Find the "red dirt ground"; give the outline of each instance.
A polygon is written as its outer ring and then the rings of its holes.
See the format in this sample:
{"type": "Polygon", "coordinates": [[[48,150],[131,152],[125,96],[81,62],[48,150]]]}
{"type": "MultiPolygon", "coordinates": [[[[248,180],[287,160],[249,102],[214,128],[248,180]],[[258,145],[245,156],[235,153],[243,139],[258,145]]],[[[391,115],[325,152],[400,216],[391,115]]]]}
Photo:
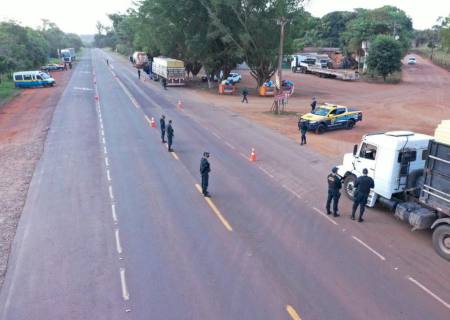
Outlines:
{"type": "Polygon", "coordinates": [[[29,185],[36,165],[42,153],[45,140],[55,107],[71,75],[72,71],[51,73],[57,84],[54,88],[38,88],[22,90],[19,95],[0,107],[0,232],[0,286],[1,286],[6,269],[10,248],[25,201],[29,185]]]}
{"type": "MultiPolygon", "coordinates": [[[[338,80],[321,78],[313,75],[294,73],[287,70],[283,72],[283,78],[293,80],[297,86],[294,94],[289,101],[287,111],[293,112],[289,115],[275,116],[267,112],[270,108],[273,100],[269,98],[258,97],[255,89],[250,89],[249,104],[241,104],[239,96],[218,96],[215,90],[197,89],[196,92],[200,98],[242,114],[256,122],[263,124],[280,132],[294,139],[299,140],[296,113],[302,113],[309,112],[311,97],[316,96],[319,102],[330,102],[352,107],[363,111],[364,119],[352,130],[340,130],[328,132],[320,136],[313,133],[308,134],[308,146],[313,148],[325,155],[332,157],[339,158],[345,153],[351,151],[353,144],[358,142],[364,134],[375,131],[408,130],[420,132],[433,135],[435,128],[442,119],[450,119],[450,73],[419,56],[415,56],[418,62],[416,66],[403,65],[403,71],[402,82],[398,84],[369,83],[364,81],[346,82],[338,80]]],[[[242,71],[243,79],[238,86],[240,91],[244,86],[255,88],[255,82],[246,71],[242,71]]]]}

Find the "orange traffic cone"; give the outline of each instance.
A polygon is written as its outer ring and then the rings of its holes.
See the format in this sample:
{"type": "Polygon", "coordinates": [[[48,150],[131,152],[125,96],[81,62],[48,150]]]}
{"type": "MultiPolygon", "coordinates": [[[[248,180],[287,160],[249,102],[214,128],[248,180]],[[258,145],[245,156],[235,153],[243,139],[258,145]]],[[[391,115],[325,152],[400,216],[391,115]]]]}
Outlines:
{"type": "Polygon", "coordinates": [[[153,117],[152,116],[150,123],[152,128],[156,128],[156,123],[153,117]]]}
{"type": "Polygon", "coordinates": [[[249,160],[252,162],[255,162],[256,160],[256,155],[255,150],[256,149],[252,148],[251,153],[249,160]]]}
{"type": "Polygon", "coordinates": [[[177,107],[181,109],[183,108],[183,104],[181,100],[178,100],[177,107]]]}

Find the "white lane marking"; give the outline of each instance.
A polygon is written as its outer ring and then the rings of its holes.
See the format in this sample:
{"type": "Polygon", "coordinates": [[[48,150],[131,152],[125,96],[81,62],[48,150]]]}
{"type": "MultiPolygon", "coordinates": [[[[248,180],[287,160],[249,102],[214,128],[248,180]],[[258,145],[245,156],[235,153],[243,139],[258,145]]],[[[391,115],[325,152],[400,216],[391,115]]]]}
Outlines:
{"type": "Polygon", "coordinates": [[[282,185],[283,189],[284,188],[298,198],[301,199],[302,197],[296,192],[289,187],[285,185],[282,185]]]}
{"type": "Polygon", "coordinates": [[[113,190],[111,185],[110,184],[108,190],[109,188],[109,195],[111,200],[114,200],[113,190]]]}
{"type": "Polygon", "coordinates": [[[243,153],[239,153],[241,156],[247,160],[248,160],[248,157],[243,153]]]}
{"type": "Polygon", "coordinates": [[[125,270],[124,268],[120,268],[120,276],[122,291],[122,296],[125,301],[128,301],[130,297],[127,286],[126,281],[125,274],[125,270]]]}
{"type": "Polygon", "coordinates": [[[407,279],[413,283],[424,291],[431,296],[436,300],[442,304],[448,309],[450,309],[450,304],[446,302],[441,298],[434,293],[422,284],[415,279],[409,276],[407,279]]]}
{"type": "Polygon", "coordinates": [[[103,122],[100,122],[100,128],[103,130],[104,129],[103,124],[103,122]]]}
{"type": "Polygon", "coordinates": [[[109,165],[109,162],[108,157],[105,157],[105,164],[108,168],[109,165]]]}
{"type": "Polygon", "coordinates": [[[221,135],[220,137],[217,133],[213,132],[212,133],[216,138],[221,139],[221,135]]]}
{"type": "Polygon", "coordinates": [[[108,181],[111,181],[112,180],[110,174],[110,170],[108,169],[106,170],[107,176],[108,181]]]}
{"type": "Polygon", "coordinates": [[[385,262],[386,258],[375,250],[365,243],[360,239],[355,236],[352,236],[352,238],[362,245],[378,257],[385,262]]]}
{"type": "Polygon", "coordinates": [[[102,143],[105,144],[106,144],[106,141],[104,137],[102,139],[102,143]]]}
{"type": "Polygon", "coordinates": [[[102,128],[101,133],[101,135],[104,136],[105,134],[104,130],[102,128]]]}
{"type": "Polygon", "coordinates": [[[74,90],[87,91],[92,91],[95,89],[84,87],[74,87],[74,90]]]}
{"type": "Polygon", "coordinates": [[[122,254],[122,249],[120,241],[119,233],[119,229],[116,228],[115,231],[116,247],[118,254],[122,254]]]}
{"type": "Polygon", "coordinates": [[[313,207],[313,211],[314,210],[324,217],[329,221],[335,225],[338,225],[338,223],[322,211],[319,209],[315,207],[313,207]]]}
{"type": "Polygon", "coordinates": [[[117,220],[118,222],[115,206],[115,204],[113,204],[112,203],[111,208],[113,220],[117,225],[117,220]]]}
{"type": "Polygon", "coordinates": [[[121,87],[132,103],[136,109],[140,109],[141,108],[139,104],[122,82],[120,79],[116,78],[115,78],[118,83],[121,87]]]}
{"type": "Polygon", "coordinates": [[[261,166],[258,167],[258,168],[271,178],[274,178],[274,176],[263,167],[261,166]]]}
{"type": "Polygon", "coordinates": [[[106,146],[104,146],[104,154],[107,154],[108,153],[107,150],[106,146]]]}
{"type": "Polygon", "coordinates": [[[234,150],[236,150],[236,149],[233,145],[228,142],[225,142],[225,144],[229,147],[234,150]]]}

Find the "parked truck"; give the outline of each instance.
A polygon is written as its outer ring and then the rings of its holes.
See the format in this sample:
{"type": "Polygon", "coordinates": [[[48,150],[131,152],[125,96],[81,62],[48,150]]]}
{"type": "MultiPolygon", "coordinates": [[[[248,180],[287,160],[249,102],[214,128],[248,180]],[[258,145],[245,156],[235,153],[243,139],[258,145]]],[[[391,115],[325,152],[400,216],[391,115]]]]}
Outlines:
{"type": "Polygon", "coordinates": [[[69,49],[61,49],[60,51],[60,55],[61,59],[64,63],[71,63],[74,59],[69,49]]]}
{"type": "Polygon", "coordinates": [[[141,69],[145,67],[149,62],[149,60],[147,54],[144,52],[137,51],[133,53],[132,58],[133,66],[139,69],[141,69]]]}
{"type": "Polygon", "coordinates": [[[153,58],[152,67],[153,78],[156,82],[160,79],[165,79],[167,86],[181,86],[185,85],[185,69],[184,62],[179,60],[169,58],[160,56],[153,58]]]}
{"type": "Polygon", "coordinates": [[[359,79],[359,73],[353,70],[341,69],[333,69],[329,68],[330,60],[325,58],[321,55],[313,54],[300,54],[298,55],[294,55],[291,64],[291,69],[294,73],[298,72],[317,75],[318,77],[333,78],[343,80],[355,80],[359,79]]]}
{"type": "Polygon", "coordinates": [[[450,261],[450,140],[441,140],[427,135],[405,131],[392,131],[383,133],[374,133],[365,135],[359,145],[355,145],[353,153],[345,154],[342,165],[338,166],[338,174],[344,179],[344,191],[349,198],[353,199],[355,181],[361,175],[364,168],[368,168],[369,174],[374,180],[375,185],[368,198],[367,206],[373,207],[377,202],[392,210],[397,218],[410,223],[414,230],[427,229],[433,229],[433,247],[440,256],[450,261]]]}

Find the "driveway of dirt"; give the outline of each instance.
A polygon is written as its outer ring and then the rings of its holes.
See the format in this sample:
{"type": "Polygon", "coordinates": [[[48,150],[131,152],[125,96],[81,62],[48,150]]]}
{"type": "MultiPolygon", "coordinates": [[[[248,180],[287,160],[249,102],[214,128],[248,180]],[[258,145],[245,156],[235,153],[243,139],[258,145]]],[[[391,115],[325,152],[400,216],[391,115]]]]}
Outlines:
{"type": "Polygon", "coordinates": [[[67,82],[70,78],[72,71],[58,72],[51,73],[58,85],[52,88],[44,88],[26,89],[13,99],[0,107],[0,230],[0,288],[6,271],[10,248],[25,201],[29,185],[37,162],[42,155],[44,143],[54,110],[67,82]]]}
{"type": "MultiPolygon", "coordinates": [[[[255,89],[251,89],[249,104],[241,104],[239,96],[219,96],[215,90],[196,89],[199,99],[205,99],[215,105],[227,108],[240,113],[257,122],[268,126],[294,139],[299,140],[296,113],[304,113],[309,112],[311,99],[315,95],[320,102],[329,102],[349,106],[363,111],[364,119],[352,130],[341,130],[329,132],[319,136],[313,133],[308,134],[308,146],[317,150],[323,154],[340,160],[344,152],[350,152],[353,144],[358,142],[364,134],[375,131],[408,130],[420,132],[433,135],[435,128],[442,119],[450,119],[450,73],[417,55],[417,65],[411,66],[404,64],[402,82],[398,84],[387,84],[369,83],[361,81],[347,82],[298,73],[294,74],[287,70],[283,72],[283,77],[294,81],[296,85],[296,90],[287,107],[290,115],[275,116],[267,112],[270,108],[273,100],[269,98],[257,97],[255,89]]],[[[246,71],[242,71],[243,80],[238,86],[240,91],[244,86],[250,88],[255,88],[255,82],[246,71]]]]}

